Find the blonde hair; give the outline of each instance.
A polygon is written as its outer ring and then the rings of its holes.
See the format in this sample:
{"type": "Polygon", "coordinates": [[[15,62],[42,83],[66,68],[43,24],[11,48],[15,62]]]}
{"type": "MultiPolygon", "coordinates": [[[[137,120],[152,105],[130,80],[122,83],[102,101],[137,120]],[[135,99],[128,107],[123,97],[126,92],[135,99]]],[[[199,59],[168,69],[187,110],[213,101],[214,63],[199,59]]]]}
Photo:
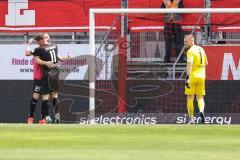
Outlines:
{"type": "Polygon", "coordinates": [[[184,38],[190,38],[194,40],[194,35],[192,34],[187,34],[189,35],[185,35],[184,38]]]}

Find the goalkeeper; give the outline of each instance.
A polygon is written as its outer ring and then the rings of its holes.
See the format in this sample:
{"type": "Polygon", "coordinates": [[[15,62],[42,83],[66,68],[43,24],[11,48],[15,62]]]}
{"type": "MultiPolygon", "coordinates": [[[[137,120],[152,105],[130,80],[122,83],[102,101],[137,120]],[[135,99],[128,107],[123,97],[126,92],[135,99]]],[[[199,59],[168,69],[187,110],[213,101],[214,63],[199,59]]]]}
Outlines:
{"type": "Polygon", "coordinates": [[[194,105],[193,100],[194,102],[194,96],[196,95],[198,106],[200,112],[201,122],[205,123],[204,109],[205,105],[204,99],[205,91],[206,66],[208,65],[207,57],[203,48],[194,44],[194,36],[190,34],[191,35],[186,35],[184,39],[184,44],[187,51],[187,74],[185,84],[185,93],[187,96],[187,107],[189,119],[189,124],[195,123],[193,119],[194,115],[194,105]]]}

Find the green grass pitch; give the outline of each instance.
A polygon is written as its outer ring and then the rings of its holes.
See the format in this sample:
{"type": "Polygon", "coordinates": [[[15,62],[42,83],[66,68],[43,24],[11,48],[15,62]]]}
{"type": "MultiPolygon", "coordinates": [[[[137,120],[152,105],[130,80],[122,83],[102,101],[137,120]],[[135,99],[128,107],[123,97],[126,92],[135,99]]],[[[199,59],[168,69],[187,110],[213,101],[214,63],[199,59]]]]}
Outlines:
{"type": "Polygon", "coordinates": [[[0,160],[87,160],[237,160],[240,156],[240,125],[77,125],[35,125],[13,124],[0,124],[0,160]]]}

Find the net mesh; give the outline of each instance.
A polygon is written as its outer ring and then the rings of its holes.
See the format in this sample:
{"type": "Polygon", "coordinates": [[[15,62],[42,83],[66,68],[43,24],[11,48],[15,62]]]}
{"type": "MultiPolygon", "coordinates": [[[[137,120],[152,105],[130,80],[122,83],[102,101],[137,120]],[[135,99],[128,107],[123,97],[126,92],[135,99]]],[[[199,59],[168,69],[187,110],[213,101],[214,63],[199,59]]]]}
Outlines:
{"type": "MultiPolygon", "coordinates": [[[[193,34],[197,44],[203,47],[211,45],[210,49],[206,47],[206,52],[208,52],[210,63],[210,71],[207,72],[206,90],[207,94],[205,98],[206,104],[206,112],[213,113],[239,113],[239,100],[240,92],[236,89],[232,90],[231,87],[237,87],[238,81],[222,81],[222,70],[224,65],[223,60],[224,54],[240,40],[240,31],[235,30],[233,34],[233,28],[229,28],[226,32],[222,32],[220,26],[225,26],[225,29],[234,25],[237,26],[236,21],[233,23],[211,23],[211,21],[206,21],[206,18],[211,19],[222,15],[214,14],[185,14],[183,16],[185,21],[175,23],[171,22],[164,22],[163,18],[164,14],[124,14],[125,18],[129,21],[128,26],[124,33],[125,42],[127,47],[123,47],[119,42],[121,38],[121,30],[117,23],[108,32],[95,29],[97,39],[98,34],[102,33],[106,35],[107,39],[96,40],[96,50],[102,47],[99,43],[105,44],[115,45],[114,50],[109,51],[103,50],[101,54],[101,58],[107,60],[103,56],[109,57],[109,54],[114,56],[108,59],[109,63],[113,63],[110,67],[113,72],[108,72],[109,68],[105,67],[101,68],[106,77],[112,77],[108,79],[97,80],[97,89],[113,92],[115,97],[109,101],[109,95],[103,94],[97,91],[97,98],[110,103],[108,105],[104,105],[99,108],[105,108],[99,112],[119,112],[119,98],[125,100],[126,106],[126,111],[130,113],[186,113],[186,97],[184,93],[184,80],[186,72],[186,58],[183,52],[183,37],[187,34],[193,34]],[[119,55],[122,49],[126,51],[126,61],[119,60],[119,55]],[[175,78],[173,78],[174,63],[179,57],[175,70],[175,78]],[[123,95],[120,95],[121,87],[126,87],[123,95]],[[121,72],[120,66],[125,65],[125,72],[121,72]],[[218,56],[223,58],[213,60],[213,58],[218,56]],[[224,47],[226,52],[219,48],[216,47],[224,47]],[[217,72],[218,76],[213,76],[217,72]],[[229,97],[229,93],[234,96],[229,97]],[[127,76],[124,80],[121,78],[127,76]],[[120,65],[118,63],[125,63],[120,65]],[[105,74],[111,74],[108,76],[105,74]]],[[[235,66],[235,71],[228,69],[227,79],[230,80],[237,80],[239,75],[238,68],[238,62],[240,53],[235,52],[233,58],[235,66]]],[[[237,14],[227,14],[229,16],[240,16],[237,14]]],[[[227,62],[227,69],[231,65],[227,62]]],[[[120,19],[120,15],[114,15],[120,19]]],[[[96,52],[97,57],[100,55],[96,52]]],[[[104,23],[104,18],[101,23],[104,23]]]]}

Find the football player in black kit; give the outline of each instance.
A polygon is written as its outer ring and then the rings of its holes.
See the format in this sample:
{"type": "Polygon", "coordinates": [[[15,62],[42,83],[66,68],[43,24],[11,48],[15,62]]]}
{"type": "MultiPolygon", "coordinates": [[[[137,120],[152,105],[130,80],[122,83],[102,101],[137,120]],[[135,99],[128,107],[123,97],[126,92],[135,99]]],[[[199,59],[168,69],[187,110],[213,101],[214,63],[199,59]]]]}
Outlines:
{"type": "MultiPolygon", "coordinates": [[[[58,104],[58,92],[51,92],[50,97],[50,98],[52,102],[53,110],[54,108],[55,123],[60,123],[60,116],[58,104]]],[[[48,33],[45,33],[43,34],[45,39],[46,39],[49,45],[53,45],[54,44],[50,41],[50,37],[48,33]]],[[[60,58],[61,60],[61,57],[60,58]]]]}
{"type": "Polygon", "coordinates": [[[67,61],[71,59],[69,55],[65,57],[62,57],[58,56],[58,49],[57,45],[49,43],[48,42],[48,38],[46,38],[46,34],[44,37],[44,34],[40,34],[35,37],[36,42],[37,41],[44,41],[45,45],[44,47],[40,47],[36,48],[34,54],[34,58],[36,63],[42,65],[43,74],[41,82],[41,90],[43,102],[43,106],[45,113],[47,123],[51,123],[51,119],[49,115],[50,102],[50,93],[54,99],[55,94],[57,99],[58,88],[59,88],[58,84],[59,72],[57,65],[59,61],[67,61]]]}

